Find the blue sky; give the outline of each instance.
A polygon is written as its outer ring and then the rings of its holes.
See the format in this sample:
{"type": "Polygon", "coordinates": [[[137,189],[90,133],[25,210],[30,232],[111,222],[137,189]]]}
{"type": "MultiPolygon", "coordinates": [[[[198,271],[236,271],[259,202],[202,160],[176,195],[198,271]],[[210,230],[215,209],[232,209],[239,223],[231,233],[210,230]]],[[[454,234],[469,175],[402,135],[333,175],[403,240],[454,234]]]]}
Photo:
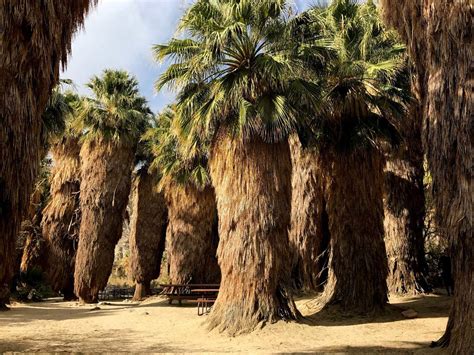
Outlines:
{"type": "MultiPolygon", "coordinates": [[[[71,79],[75,82],[77,90],[82,94],[87,94],[84,84],[95,74],[100,74],[104,68],[125,69],[138,78],[142,95],[148,99],[151,108],[155,113],[174,100],[173,93],[166,91],[156,93],[153,88],[154,81],[166,67],[154,62],[151,52],[152,45],[167,42],[174,34],[178,20],[192,0],[100,0],[98,6],[90,13],[85,22],[85,28],[79,32],[73,40],[72,53],[66,71],[62,74],[63,78],[71,79]]],[[[303,10],[315,0],[293,0],[299,11],[303,10]]]]}

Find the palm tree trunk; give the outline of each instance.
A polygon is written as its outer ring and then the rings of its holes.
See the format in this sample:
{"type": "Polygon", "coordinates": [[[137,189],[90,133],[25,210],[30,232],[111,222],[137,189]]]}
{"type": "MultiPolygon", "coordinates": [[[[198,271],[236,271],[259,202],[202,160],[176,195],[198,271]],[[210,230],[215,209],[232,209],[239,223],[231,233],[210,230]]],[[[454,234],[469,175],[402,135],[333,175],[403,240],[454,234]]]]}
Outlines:
{"type": "Polygon", "coordinates": [[[62,292],[66,300],[74,298],[73,292],[74,288],[74,271],[77,245],[79,240],[80,212],[79,198],[80,192],[80,149],[79,138],[68,138],[52,147],[52,152],[54,163],[51,178],[50,200],[43,212],[42,231],[46,245],[46,273],[53,289],[58,292],[62,292]]]}
{"type": "Polygon", "coordinates": [[[297,319],[299,315],[291,294],[290,279],[291,267],[288,231],[290,222],[291,184],[291,162],[288,142],[271,144],[256,140],[244,143],[229,136],[222,130],[211,151],[210,168],[212,180],[215,187],[219,219],[219,237],[218,258],[222,274],[220,292],[209,318],[209,326],[233,334],[251,331],[260,323],[275,322],[281,319],[290,320],[297,319]]]}
{"type": "Polygon", "coordinates": [[[163,193],[157,191],[157,176],[147,173],[146,168],[142,168],[133,180],[132,197],[132,214],[130,223],[131,227],[131,231],[129,236],[130,252],[131,259],[130,264],[131,275],[136,284],[134,300],[140,300],[151,295],[150,283],[154,279],[159,278],[161,263],[165,245],[165,237],[167,222],[167,213],[166,204],[163,193]]]}
{"type": "Polygon", "coordinates": [[[328,283],[321,298],[322,306],[338,305],[344,313],[366,314],[381,310],[388,300],[386,279],[387,275],[387,261],[384,240],[382,195],[383,191],[383,165],[382,157],[372,150],[362,148],[351,153],[324,154],[325,169],[328,173],[327,200],[327,209],[329,217],[329,229],[331,237],[328,283]]]}
{"type": "Polygon", "coordinates": [[[114,258],[114,249],[122,234],[122,226],[130,191],[132,167],[135,149],[131,144],[111,141],[103,139],[85,141],[81,149],[81,168],[80,205],[82,215],[75,269],[75,292],[82,302],[91,303],[98,301],[98,292],[105,288],[112,269],[114,258]]]}
{"type": "Polygon", "coordinates": [[[423,181],[424,175],[423,161],[424,157],[421,134],[422,114],[419,104],[413,104],[410,116],[403,124],[401,132],[405,142],[400,152],[388,160],[385,169],[385,193],[384,204],[385,218],[384,222],[385,230],[385,239],[389,268],[388,285],[390,293],[397,294],[412,294],[430,292],[431,288],[426,280],[427,265],[425,257],[423,232],[425,213],[425,201],[423,181]]]}
{"type": "Polygon", "coordinates": [[[41,231],[40,225],[42,216],[42,209],[43,189],[36,186],[34,191],[31,195],[28,209],[26,213],[26,217],[24,221],[22,221],[19,239],[24,239],[24,244],[22,250],[21,262],[19,270],[15,270],[16,272],[20,271],[25,273],[35,268],[39,268],[43,270],[44,265],[43,258],[45,254],[44,241],[41,231]]]}
{"type": "Polygon", "coordinates": [[[390,293],[403,295],[430,292],[431,288],[426,280],[426,263],[424,251],[423,223],[424,219],[424,193],[422,181],[423,175],[415,177],[411,175],[413,166],[409,167],[409,162],[397,159],[387,162],[385,173],[385,196],[384,203],[385,217],[384,221],[385,237],[389,269],[389,273],[387,281],[390,293]]]}
{"type": "Polygon", "coordinates": [[[217,283],[220,279],[216,256],[216,246],[213,242],[214,234],[214,227],[217,217],[214,191],[210,186],[200,190],[191,183],[184,185],[179,184],[168,179],[164,184],[165,197],[168,205],[169,221],[167,232],[167,248],[171,283],[175,284],[198,283],[217,283]]]}
{"type": "Polygon", "coordinates": [[[473,324],[474,320],[474,255],[473,222],[472,156],[474,156],[472,141],[472,116],[473,112],[472,79],[473,65],[472,40],[472,2],[465,0],[450,2],[435,0],[384,0],[382,4],[386,21],[397,29],[408,46],[410,56],[417,70],[419,95],[423,102],[424,133],[424,144],[433,181],[433,198],[436,211],[437,224],[449,238],[454,280],[454,298],[445,334],[435,345],[448,346],[449,352],[453,354],[466,354],[474,352],[473,324]]]}
{"type": "Polygon", "coordinates": [[[143,300],[148,297],[152,294],[151,287],[151,281],[145,281],[141,282],[135,281],[135,286],[134,295],[132,299],[134,301],[139,301],[143,300]]]}
{"type": "Polygon", "coordinates": [[[37,174],[40,156],[40,140],[41,118],[51,91],[58,81],[60,63],[65,65],[70,47],[72,35],[82,23],[90,5],[96,1],[80,0],[69,3],[51,0],[40,0],[32,2],[27,0],[10,1],[2,0],[0,4],[0,21],[2,29],[0,33],[0,74],[2,78],[0,85],[0,120],[1,124],[0,135],[0,310],[4,310],[9,300],[9,287],[15,263],[15,241],[27,208],[35,179],[37,174]]]}
{"type": "Polygon", "coordinates": [[[325,282],[326,273],[329,238],[323,191],[323,172],[320,165],[319,155],[316,150],[302,147],[297,137],[291,137],[290,142],[292,165],[292,192],[291,215],[291,227],[289,235],[290,247],[294,253],[292,277],[295,288],[305,291],[311,291],[322,290],[322,286],[325,282]]]}

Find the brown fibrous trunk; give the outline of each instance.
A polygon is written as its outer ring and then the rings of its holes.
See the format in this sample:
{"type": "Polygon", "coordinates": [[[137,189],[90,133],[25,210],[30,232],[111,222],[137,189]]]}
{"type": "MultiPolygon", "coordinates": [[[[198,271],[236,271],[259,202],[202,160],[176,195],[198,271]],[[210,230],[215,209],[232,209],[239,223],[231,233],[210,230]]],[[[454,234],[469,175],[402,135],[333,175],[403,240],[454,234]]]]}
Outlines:
{"type": "Polygon", "coordinates": [[[369,148],[360,148],[350,152],[340,152],[333,154],[325,152],[323,160],[328,179],[326,188],[327,194],[327,209],[329,218],[330,244],[329,275],[327,284],[320,300],[321,306],[326,307],[334,305],[341,309],[342,313],[353,314],[368,314],[375,313],[383,309],[388,300],[386,279],[387,275],[387,259],[384,241],[383,214],[383,159],[378,153],[369,148]]]}
{"type": "Polygon", "coordinates": [[[24,240],[21,259],[20,269],[15,272],[21,271],[23,274],[36,268],[43,270],[44,266],[45,246],[44,239],[42,234],[40,225],[42,216],[43,196],[44,191],[40,188],[36,188],[31,196],[26,218],[21,225],[19,240],[24,240]]]}
{"type": "Polygon", "coordinates": [[[129,235],[130,253],[130,268],[132,279],[136,282],[134,300],[140,300],[152,294],[150,286],[151,281],[159,277],[160,273],[161,262],[165,245],[165,237],[167,222],[167,211],[166,204],[163,193],[158,191],[157,186],[158,181],[156,175],[148,173],[145,168],[142,168],[133,179],[131,196],[132,202],[132,213],[130,223],[131,230],[129,235]]]}
{"type": "Polygon", "coordinates": [[[407,45],[410,57],[416,70],[418,84],[416,89],[423,108],[423,141],[432,178],[433,198],[437,224],[449,239],[454,280],[454,298],[445,334],[435,345],[448,346],[449,353],[458,354],[474,353],[473,323],[474,319],[474,252],[473,223],[472,156],[474,156],[472,141],[473,89],[473,71],[474,67],[472,46],[473,36],[473,6],[470,0],[447,1],[437,0],[383,0],[381,4],[386,22],[396,28],[407,45]]]}
{"type": "Polygon", "coordinates": [[[211,152],[210,167],[211,176],[216,193],[219,222],[219,237],[218,258],[222,274],[222,278],[219,295],[208,320],[209,326],[231,334],[237,334],[254,330],[259,323],[275,322],[282,319],[289,321],[300,317],[291,293],[291,256],[288,233],[290,224],[291,186],[291,162],[288,142],[266,143],[258,139],[246,142],[228,135],[224,129],[215,141],[211,152]]]}
{"type": "Polygon", "coordinates": [[[56,144],[51,148],[54,164],[51,175],[50,200],[43,211],[42,230],[46,246],[46,265],[45,270],[52,288],[58,292],[62,292],[65,300],[73,299],[74,281],[74,272],[76,252],[79,239],[80,217],[80,146],[78,138],[64,138],[62,142],[56,144]]]}
{"type": "MultiPolygon", "coordinates": [[[[425,256],[424,239],[425,198],[423,181],[424,177],[424,153],[422,145],[421,129],[422,123],[422,112],[420,102],[415,99],[409,111],[409,116],[401,122],[400,132],[403,139],[403,143],[400,149],[388,158],[385,168],[384,210],[385,214],[384,224],[385,230],[385,238],[389,269],[389,273],[387,281],[390,293],[395,294],[413,294],[430,292],[431,288],[426,279],[427,267],[425,256]]],[[[416,88],[417,83],[414,79],[412,87],[416,88]]]]}
{"type": "Polygon", "coordinates": [[[16,1],[0,0],[0,7],[0,77],[0,159],[0,309],[4,309],[9,299],[9,287],[15,263],[15,242],[21,223],[24,218],[38,170],[41,151],[40,137],[41,127],[41,117],[52,89],[58,83],[60,64],[65,65],[71,48],[71,40],[74,33],[83,22],[85,16],[94,0],[79,0],[67,3],[53,0],[39,0],[35,1],[21,0],[16,1]]]}
{"type": "Polygon", "coordinates": [[[163,185],[168,208],[167,248],[166,246],[168,261],[170,268],[170,279],[172,284],[181,284],[192,283],[196,284],[209,283],[218,283],[221,278],[216,256],[215,231],[214,227],[217,220],[216,204],[214,190],[211,186],[200,189],[190,182],[183,185],[173,181],[169,178],[165,178],[163,185]]]}
{"type": "Polygon", "coordinates": [[[122,234],[122,228],[130,191],[132,167],[135,149],[133,145],[126,142],[119,142],[99,138],[84,142],[81,149],[81,176],[80,193],[81,221],[78,250],[76,256],[75,272],[74,276],[75,292],[82,302],[91,303],[98,301],[98,292],[104,289],[111,273],[114,259],[114,249],[122,234]]]}
{"type": "Polygon", "coordinates": [[[145,299],[151,295],[151,282],[149,281],[140,282],[136,281],[135,286],[134,295],[132,299],[134,301],[140,301],[145,299]]]}
{"type": "Polygon", "coordinates": [[[294,254],[293,259],[292,278],[295,288],[305,291],[321,291],[326,280],[327,272],[329,233],[327,229],[327,215],[325,208],[323,188],[324,188],[324,173],[322,169],[319,154],[316,149],[302,147],[297,137],[291,137],[290,142],[292,165],[292,192],[291,215],[291,226],[289,236],[291,250],[294,254]]]}

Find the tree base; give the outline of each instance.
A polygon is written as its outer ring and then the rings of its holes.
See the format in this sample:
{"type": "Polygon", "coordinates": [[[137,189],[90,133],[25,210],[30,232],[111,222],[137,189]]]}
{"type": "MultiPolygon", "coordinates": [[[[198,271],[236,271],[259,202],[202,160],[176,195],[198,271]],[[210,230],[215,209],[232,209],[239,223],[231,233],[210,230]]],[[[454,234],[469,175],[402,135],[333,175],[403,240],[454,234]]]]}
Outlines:
{"type": "Polygon", "coordinates": [[[11,304],[10,303],[10,291],[8,287],[4,287],[3,290],[1,287],[0,290],[2,296],[0,298],[0,311],[9,311],[10,309],[7,305],[11,304]]]}
{"type": "Polygon", "coordinates": [[[77,301],[79,299],[76,295],[72,294],[67,294],[66,296],[66,293],[63,297],[63,301],[77,301]]]}
{"type": "Polygon", "coordinates": [[[145,299],[151,295],[151,291],[150,282],[147,282],[143,283],[136,283],[135,291],[133,296],[132,301],[141,301],[145,299]]]}
{"type": "Polygon", "coordinates": [[[249,333],[259,328],[263,328],[268,323],[272,324],[281,321],[289,322],[292,321],[303,321],[303,317],[296,307],[293,298],[282,291],[278,297],[265,297],[259,293],[258,298],[255,295],[252,302],[247,298],[243,300],[229,299],[226,297],[220,302],[216,303],[208,319],[208,330],[216,329],[220,332],[226,333],[230,336],[235,336],[249,333]]]}
{"type": "Polygon", "coordinates": [[[430,345],[430,348],[435,348],[439,347],[444,348],[448,346],[449,344],[449,337],[445,336],[447,335],[442,335],[444,336],[440,338],[440,339],[436,341],[432,341],[430,345]]]}
{"type": "Polygon", "coordinates": [[[98,303],[98,297],[91,298],[87,299],[79,297],[79,303],[82,304],[93,304],[98,303]]]}
{"type": "Polygon", "coordinates": [[[405,296],[408,295],[417,295],[428,294],[432,292],[432,288],[424,278],[417,280],[413,280],[409,283],[403,282],[402,280],[398,280],[395,284],[394,280],[390,283],[389,281],[389,293],[393,295],[405,296]]]}
{"type": "Polygon", "coordinates": [[[78,300],[78,297],[75,295],[74,290],[73,281],[68,287],[63,289],[62,291],[63,297],[63,301],[74,301],[78,300]]]}

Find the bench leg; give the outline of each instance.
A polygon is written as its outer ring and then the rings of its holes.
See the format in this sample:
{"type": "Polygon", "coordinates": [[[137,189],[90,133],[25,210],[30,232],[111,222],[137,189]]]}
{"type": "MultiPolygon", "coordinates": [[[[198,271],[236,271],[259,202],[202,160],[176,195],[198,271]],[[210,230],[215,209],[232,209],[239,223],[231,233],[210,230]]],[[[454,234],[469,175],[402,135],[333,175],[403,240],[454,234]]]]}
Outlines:
{"type": "Polygon", "coordinates": [[[199,317],[200,316],[202,315],[201,308],[202,305],[200,300],[198,303],[197,312],[199,317]]]}

